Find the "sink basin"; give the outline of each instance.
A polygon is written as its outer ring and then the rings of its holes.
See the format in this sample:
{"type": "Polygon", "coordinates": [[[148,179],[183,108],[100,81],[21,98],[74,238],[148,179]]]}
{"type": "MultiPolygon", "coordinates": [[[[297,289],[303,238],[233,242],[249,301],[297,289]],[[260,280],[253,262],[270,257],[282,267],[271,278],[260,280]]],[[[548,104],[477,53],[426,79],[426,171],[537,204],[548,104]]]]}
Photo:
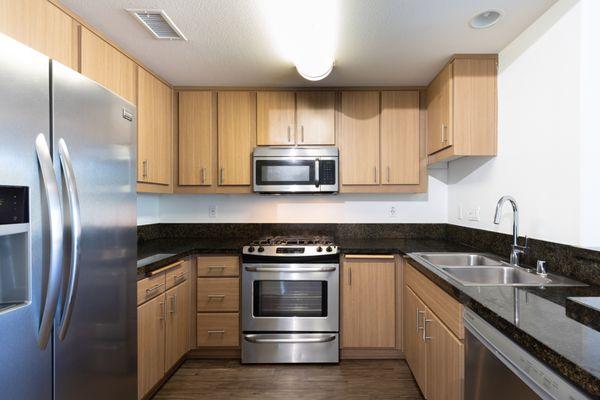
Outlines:
{"type": "Polygon", "coordinates": [[[460,267],[458,268],[440,268],[447,274],[465,286],[496,286],[500,285],[505,286],[540,286],[552,283],[551,279],[545,278],[519,268],[511,267],[460,267]]]}
{"type": "Polygon", "coordinates": [[[502,261],[492,256],[482,254],[470,253],[421,253],[417,255],[432,264],[439,266],[501,266],[505,265],[502,261]]]}

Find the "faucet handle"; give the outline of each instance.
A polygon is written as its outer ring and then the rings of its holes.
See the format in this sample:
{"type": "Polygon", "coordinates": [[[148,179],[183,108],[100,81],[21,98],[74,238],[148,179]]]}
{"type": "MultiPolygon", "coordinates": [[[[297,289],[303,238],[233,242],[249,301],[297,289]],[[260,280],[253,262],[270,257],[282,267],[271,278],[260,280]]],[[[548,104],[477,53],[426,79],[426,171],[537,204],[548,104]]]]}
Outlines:
{"type": "Polygon", "coordinates": [[[525,243],[523,247],[526,249],[528,248],[528,243],[529,239],[527,235],[525,235],[525,243]]]}
{"type": "Polygon", "coordinates": [[[542,260],[538,260],[537,263],[536,273],[541,276],[543,277],[547,276],[546,268],[545,263],[546,265],[546,261],[542,260]]]}

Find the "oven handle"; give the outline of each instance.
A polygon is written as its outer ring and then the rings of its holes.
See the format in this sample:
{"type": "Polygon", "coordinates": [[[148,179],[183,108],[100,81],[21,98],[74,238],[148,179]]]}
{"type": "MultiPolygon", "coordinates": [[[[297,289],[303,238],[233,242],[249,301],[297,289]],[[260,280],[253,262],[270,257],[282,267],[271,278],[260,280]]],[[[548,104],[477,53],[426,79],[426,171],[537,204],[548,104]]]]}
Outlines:
{"type": "Polygon", "coordinates": [[[264,267],[246,266],[244,270],[251,272],[274,272],[293,273],[297,273],[326,272],[332,272],[336,271],[336,267],[330,267],[308,268],[284,268],[268,267],[264,267]]]}
{"type": "Polygon", "coordinates": [[[316,343],[324,343],[333,341],[336,337],[335,335],[331,335],[319,337],[307,338],[284,338],[280,339],[270,338],[261,339],[254,335],[244,335],[244,339],[249,342],[254,343],[316,343]]]}

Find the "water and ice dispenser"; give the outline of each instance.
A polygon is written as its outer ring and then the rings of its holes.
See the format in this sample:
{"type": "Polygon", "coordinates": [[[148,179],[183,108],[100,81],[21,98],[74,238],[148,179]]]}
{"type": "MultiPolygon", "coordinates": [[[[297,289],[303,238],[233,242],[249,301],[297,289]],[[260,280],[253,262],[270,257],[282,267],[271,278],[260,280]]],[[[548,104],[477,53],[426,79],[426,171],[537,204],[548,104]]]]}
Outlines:
{"type": "Polygon", "coordinates": [[[29,262],[29,211],[28,188],[15,186],[0,186],[0,313],[12,308],[29,302],[29,273],[30,269],[29,262]]]}

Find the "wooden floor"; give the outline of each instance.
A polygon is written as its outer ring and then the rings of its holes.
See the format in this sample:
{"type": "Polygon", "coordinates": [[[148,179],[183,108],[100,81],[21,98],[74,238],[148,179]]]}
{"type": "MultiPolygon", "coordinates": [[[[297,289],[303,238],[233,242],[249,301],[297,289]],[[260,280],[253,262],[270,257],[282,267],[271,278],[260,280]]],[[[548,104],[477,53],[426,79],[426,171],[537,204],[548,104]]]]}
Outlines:
{"type": "Polygon", "coordinates": [[[241,365],[238,361],[228,360],[187,360],[159,391],[153,399],[259,399],[263,400],[274,399],[282,400],[293,399],[422,399],[420,392],[404,360],[351,360],[343,361],[338,365],[241,365]]]}

